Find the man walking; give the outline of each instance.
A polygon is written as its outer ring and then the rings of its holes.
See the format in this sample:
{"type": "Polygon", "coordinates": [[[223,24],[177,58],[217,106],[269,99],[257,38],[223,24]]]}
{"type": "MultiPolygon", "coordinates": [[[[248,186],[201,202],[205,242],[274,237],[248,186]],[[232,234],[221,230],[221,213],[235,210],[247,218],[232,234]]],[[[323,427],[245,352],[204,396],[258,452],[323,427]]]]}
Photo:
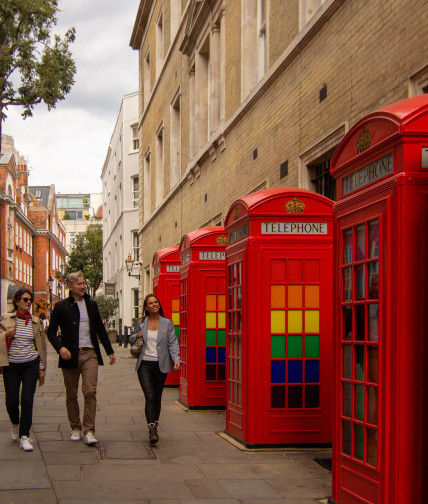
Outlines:
{"type": "Polygon", "coordinates": [[[67,280],[70,296],[63,300],[56,303],[51,315],[50,322],[47,334],[49,341],[60,355],[58,367],[62,369],[63,377],[66,390],[66,402],[68,417],[72,431],[70,440],[79,441],[83,429],[85,444],[92,445],[97,443],[95,436],[96,396],[98,373],[98,365],[103,365],[98,338],[103,346],[110,360],[110,364],[114,364],[116,360],[113,349],[101,319],[97,304],[85,291],[85,281],[82,271],[69,274],[67,280]],[[83,422],[80,421],[80,414],[78,400],[78,390],[80,375],[82,376],[82,391],[84,398],[84,407],[83,422]],[[57,335],[59,327],[62,336],[57,335]]]}

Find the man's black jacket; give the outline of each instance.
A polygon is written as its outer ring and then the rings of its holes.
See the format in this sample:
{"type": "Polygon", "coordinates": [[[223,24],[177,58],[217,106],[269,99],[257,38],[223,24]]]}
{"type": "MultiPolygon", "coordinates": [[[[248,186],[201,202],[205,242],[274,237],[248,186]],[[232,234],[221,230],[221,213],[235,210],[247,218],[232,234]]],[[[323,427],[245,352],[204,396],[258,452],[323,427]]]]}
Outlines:
{"type": "MultiPolygon", "coordinates": [[[[58,353],[61,347],[65,347],[71,352],[71,360],[64,360],[60,355],[58,367],[70,369],[76,369],[78,364],[79,346],[79,334],[80,312],[77,304],[74,298],[71,296],[56,303],[51,315],[47,335],[50,342],[58,353]],[[56,335],[60,327],[60,336],[56,335]]],[[[114,352],[108,336],[101,319],[97,304],[86,292],[84,296],[89,321],[91,342],[97,355],[99,364],[103,364],[98,337],[108,356],[114,352]]]]}

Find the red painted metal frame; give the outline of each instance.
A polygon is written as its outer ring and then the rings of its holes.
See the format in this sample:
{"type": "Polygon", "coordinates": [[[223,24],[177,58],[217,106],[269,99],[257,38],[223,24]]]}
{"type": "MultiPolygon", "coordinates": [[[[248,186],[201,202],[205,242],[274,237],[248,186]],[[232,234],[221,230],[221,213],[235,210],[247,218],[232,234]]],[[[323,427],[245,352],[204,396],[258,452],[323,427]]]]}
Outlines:
{"type": "MultiPolygon", "coordinates": [[[[335,310],[336,384],[335,439],[333,453],[333,483],[332,502],[340,504],[387,504],[420,503],[428,501],[428,391],[427,290],[428,166],[422,167],[422,149],[428,147],[428,95],[423,95],[398,102],[368,115],[356,123],[341,142],[331,162],[331,172],[337,182],[338,202],[334,205],[335,227],[335,310]],[[343,324],[341,307],[342,299],[341,267],[343,230],[377,218],[380,222],[379,320],[378,352],[379,357],[377,413],[378,418],[377,463],[375,468],[366,462],[369,439],[364,437],[364,460],[357,460],[342,448],[343,435],[342,428],[343,408],[341,390],[341,365],[342,361],[341,338],[343,324]],[[376,162],[389,154],[393,155],[393,170],[381,177],[370,180],[358,189],[343,194],[343,179],[376,162]],[[355,147],[365,135],[365,150],[359,154],[355,147]]],[[[365,420],[369,416],[365,402],[365,420]]]]}

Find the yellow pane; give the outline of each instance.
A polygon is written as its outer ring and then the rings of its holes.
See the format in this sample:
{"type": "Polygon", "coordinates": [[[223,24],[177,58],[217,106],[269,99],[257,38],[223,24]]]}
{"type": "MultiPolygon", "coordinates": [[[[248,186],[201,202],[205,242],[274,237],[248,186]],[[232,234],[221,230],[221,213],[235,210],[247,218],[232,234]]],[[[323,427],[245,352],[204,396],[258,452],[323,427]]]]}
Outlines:
{"type": "Polygon", "coordinates": [[[319,310],[306,310],[305,315],[305,332],[308,333],[318,333],[319,331],[319,310]]]}
{"type": "Polygon", "coordinates": [[[180,300],[178,299],[172,299],[172,312],[179,312],[180,310],[180,300]]]}
{"type": "Polygon", "coordinates": [[[301,333],[302,331],[302,311],[300,310],[289,310],[288,313],[288,332],[291,333],[301,333]]]}
{"type": "Polygon", "coordinates": [[[225,329],[226,325],[226,323],[225,312],[220,312],[216,315],[218,315],[218,329],[225,329]]]}
{"type": "Polygon", "coordinates": [[[271,285],[271,308],[285,308],[285,286],[283,285],[271,285]]]}
{"type": "Polygon", "coordinates": [[[302,308],[302,286],[300,285],[289,285],[288,288],[288,308],[302,308]]]}
{"type": "Polygon", "coordinates": [[[216,326],[216,315],[218,315],[214,312],[210,312],[206,313],[206,327],[207,329],[214,328],[215,330],[216,326]]]}
{"type": "Polygon", "coordinates": [[[319,308],[319,286],[317,285],[308,285],[306,286],[305,287],[305,307],[308,308],[319,308]]]}
{"type": "Polygon", "coordinates": [[[285,310],[272,310],[271,313],[271,332],[274,333],[285,333],[285,310]]]}
{"type": "Polygon", "coordinates": [[[179,324],[180,318],[180,314],[178,313],[172,313],[172,317],[171,318],[174,326],[178,326],[179,324]]]}
{"type": "Polygon", "coordinates": [[[206,311],[215,311],[217,310],[216,305],[216,295],[206,295],[206,311]]]}
{"type": "Polygon", "coordinates": [[[218,311],[226,311],[226,296],[224,295],[218,295],[218,311]]]}

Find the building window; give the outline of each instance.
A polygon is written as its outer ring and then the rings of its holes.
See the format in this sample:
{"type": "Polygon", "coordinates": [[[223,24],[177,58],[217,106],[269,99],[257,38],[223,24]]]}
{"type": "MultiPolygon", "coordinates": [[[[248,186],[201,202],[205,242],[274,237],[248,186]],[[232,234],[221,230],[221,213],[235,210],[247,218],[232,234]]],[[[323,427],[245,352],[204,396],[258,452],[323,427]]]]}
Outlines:
{"type": "Polygon", "coordinates": [[[144,60],[144,107],[146,107],[149,101],[149,99],[151,91],[151,77],[150,54],[150,46],[147,50],[144,60]]]}
{"type": "Polygon", "coordinates": [[[266,72],[267,66],[267,0],[258,0],[257,13],[258,39],[258,80],[262,79],[266,72]]]}
{"type": "Polygon", "coordinates": [[[156,80],[159,76],[163,65],[164,57],[164,44],[163,21],[163,14],[162,10],[158,17],[156,25],[156,80]]]}
{"type": "Polygon", "coordinates": [[[73,245],[75,243],[76,233],[74,232],[70,232],[69,235],[69,241],[70,245],[73,245]]]}
{"type": "Polygon", "coordinates": [[[299,9],[299,25],[301,31],[325,1],[326,0],[300,0],[299,9]]]}
{"type": "Polygon", "coordinates": [[[156,192],[155,207],[158,207],[161,203],[163,199],[164,193],[164,148],[163,135],[164,127],[163,129],[163,122],[159,127],[156,133],[156,192]]]}
{"type": "Polygon", "coordinates": [[[139,149],[138,127],[138,125],[136,124],[131,126],[132,132],[132,150],[134,150],[134,151],[139,149]]]}
{"type": "Polygon", "coordinates": [[[336,184],[334,178],[330,174],[330,158],[321,160],[315,164],[307,166],[309,171],[314,192],[322,195],[334,200],[336,199],[336,184]]]}
{"type": "Polygon", "coordinates": [[[137,230],[132,232],[133,248],[133,255],[134,261],[139,261],[139,238],[137,230]]]}
{"type": "Polygon", "coordinates": [[[410,77],[409,82],[409,96],[414,96],[428,93],[428,65],[426,65],[410,77]]]}
{"type": "Polygon", "coordinates": [[[181,99],[178,91],[170,107],[171,116],[170,121],[171,128],[170,149],[170,187],[172,188],[179,181],[181,173],[181,99]]]}
{"type": "Polygon", "coordinates": [[[179,28],[181,17],[181,0],[170,0],[170,15],[171,37],[171,45],[179,28]]]}
{"type": "Polygon", "coordinates": [[[139,178],[137,175],[136,177],[132,177],[132,182],[133,202],[133,208],[138,208],[139,204],[139,178]]]}
{"type": "Polygon", "coordinates": [[[195,117],[196,135],[196,150],[198,150],[205,145],[208,140],[209,127],[208,116],[209,90],[209,76],[210,54],[210,43],[209,36],[207,36],[197,55],[195,70],[196,74],[195,78],[197,107],[198,113],[195,117]]]}
{"type": "Polygon", "coordinates": [[[143,203],[144,213],[144,220],[147,221],[151,213],[151,174],[150,149],[147,150],[144,160],[144,177],[143,181],[144,199],[143,203]]]}
{"type": "Polygon", "coordinates": [[[138,289],[132,289],[132,296],[133,314],[133,318],[139,318],[139,294],[138,289]]]}

